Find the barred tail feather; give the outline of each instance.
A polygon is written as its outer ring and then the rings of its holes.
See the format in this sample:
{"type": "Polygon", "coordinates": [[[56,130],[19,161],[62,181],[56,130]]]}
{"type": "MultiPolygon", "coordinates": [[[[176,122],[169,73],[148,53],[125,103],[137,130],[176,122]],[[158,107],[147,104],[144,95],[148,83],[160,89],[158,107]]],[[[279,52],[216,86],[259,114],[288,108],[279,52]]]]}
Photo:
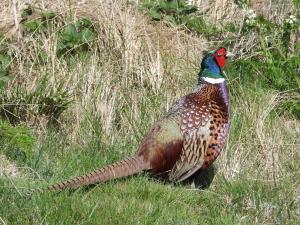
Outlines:
{"type": "Polygon", "coordinates": [[[81,186],[93,184],[107,181],[113,179],[124,177],[135,174],[144,170],[150,169],[149,163],[145,162],[142,157],[136,155],[131,157],[130,157],[115,163],[94,171],[78,177],[59,183],[49,186],[46,190],[53,191],[59,191],[68,188],[73,189],[77,188],[81,186]]]}

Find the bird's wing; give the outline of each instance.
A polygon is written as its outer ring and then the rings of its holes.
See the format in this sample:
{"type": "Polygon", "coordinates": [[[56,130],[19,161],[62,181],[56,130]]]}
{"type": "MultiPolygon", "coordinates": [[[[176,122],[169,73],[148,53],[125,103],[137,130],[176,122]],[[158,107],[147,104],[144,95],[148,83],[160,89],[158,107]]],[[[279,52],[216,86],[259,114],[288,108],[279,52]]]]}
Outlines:
{"type": "Polygon", "coordinates": [[[179,158],[183,149],[183,137],[180,126],[181,124],[181,113],[184,102],[184,97],[175,102],[171,107],[167,114],[160,120],[156,122],[145,136],[141,144],[137,153],[138,155],[143,157],[146,162],[147,160],[150,164],[150,168],[153,174],[157,174],[168,173],[174,166],[176,162],[179,158]]]}

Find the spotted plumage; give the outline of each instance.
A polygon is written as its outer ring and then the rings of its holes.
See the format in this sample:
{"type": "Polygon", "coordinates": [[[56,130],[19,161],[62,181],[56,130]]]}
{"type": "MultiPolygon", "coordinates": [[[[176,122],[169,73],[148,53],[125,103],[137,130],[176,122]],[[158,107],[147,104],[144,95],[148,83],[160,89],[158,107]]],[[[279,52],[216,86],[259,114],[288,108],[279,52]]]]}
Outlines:
{"type": "Polygon", "coordinates": [[[225,144],[229,126],[229,107],[227,91],[225,80],[222,70],[225,64],[228,54],[225,48],[220,48],[206,54],[201,64],[198,83],[194,90],[174,103],[166,115],[162,119],[155,123],[143,140],[136,154],[133,156],[111,165],[79,177],[57,184],[48,187],[48,190],[55,191],[67,188],[76,188],[83,185],[88,185],[134,174],[143,171],[149,171],[153,174],[164,174],[167,179],[173,182],[180,182],[188,178],[198,170],[208,168],[218,156],[225,144]]]}

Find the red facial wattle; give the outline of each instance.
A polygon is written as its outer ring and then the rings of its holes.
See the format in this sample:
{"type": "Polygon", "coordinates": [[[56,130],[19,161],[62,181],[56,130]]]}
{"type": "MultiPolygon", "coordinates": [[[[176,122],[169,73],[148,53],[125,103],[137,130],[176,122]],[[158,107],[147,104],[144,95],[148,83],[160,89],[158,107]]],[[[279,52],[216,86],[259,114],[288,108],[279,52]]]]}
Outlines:
{"type": "Polygon", "coordinates": [[[213,54],[216,61],[218,65],[222,68],[225,66],[226,62],[226,50],[225,48],[221,48],[219,49],[213,54]]]}
{"type": "Polygon", "coordinates": [[[215,58],[217,62],[217,63],[222,69],[224,67],[226,63],[226,59],[225,56],[215,56],[215,58]]]}

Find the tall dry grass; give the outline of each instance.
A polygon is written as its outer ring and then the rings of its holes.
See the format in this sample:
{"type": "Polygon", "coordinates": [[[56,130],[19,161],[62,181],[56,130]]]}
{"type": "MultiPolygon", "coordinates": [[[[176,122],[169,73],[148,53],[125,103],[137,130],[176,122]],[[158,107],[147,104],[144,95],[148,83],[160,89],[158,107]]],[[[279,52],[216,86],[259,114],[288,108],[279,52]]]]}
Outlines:
{"type": "MultiPolygon", "coordinates": [[[[198,64],[203,50],[207,46],[206,41],[186,34],[182,31],[169,28],[163,24],[156,26],[152,25],[149,20],[135,8],[129,7],[123,2],[115,1],[93,2],[91,1],[74,5],[52,2],[48,4],[44,1],[41,5],[37,3],[38,7],[58,11],[59,15],[67,17],[70,12],[75,16],[69,19],[69,23],[77,17],[85,16],[93,18],[95,25],[98,29],[97,45],[99,50],[92,55],[90,59],[85,62],[79,63],[70,68],[56,56],[57,34],[53,33],[50,37],[45,36],[37,40],[32,37],[24,37],[16,47],[16,59],[18,66],[13,68],[17,75],[10,85],[13,90],[13,85],[21,83],[22,88],[30,91],[34,91],[46,73],[49,78],[48,87],[56,86],[59,81],[70,94],[75,97],[76,103],[68,113],[70,117],[77,118],[76,123],[78,127],[86,110],[95,113],[99,119],[105,133],[109,135],[111,131],[111,124],[118,107],[122,108],[123,103],[121,91],[135,85],[148,86],[154,91],[161,89],[165,75],[165,69],[170,75],[175,74],[177,80],[183,72],[184,67],[192,62],[192,67],[198,64]],[[45,66],[40,66],[38,55],[43,51],[47,54],[45,66]],[[173,58],[180,59],[184,64],[169,64],[173,58]],[[28,61],[32,64],[29,68],[28,61]]],[[[132,92],[130,98],[131,102],[138,102],[141,93],[132,92]]],[[[137,118],[138,110],[136,105],[132,105],[133,118],[137,118]]],[[[175,97],[182,95],[183,91],[179,90],[175,97]]],[[[72,129],[75,133],[77,129],[72,129]]]]}

